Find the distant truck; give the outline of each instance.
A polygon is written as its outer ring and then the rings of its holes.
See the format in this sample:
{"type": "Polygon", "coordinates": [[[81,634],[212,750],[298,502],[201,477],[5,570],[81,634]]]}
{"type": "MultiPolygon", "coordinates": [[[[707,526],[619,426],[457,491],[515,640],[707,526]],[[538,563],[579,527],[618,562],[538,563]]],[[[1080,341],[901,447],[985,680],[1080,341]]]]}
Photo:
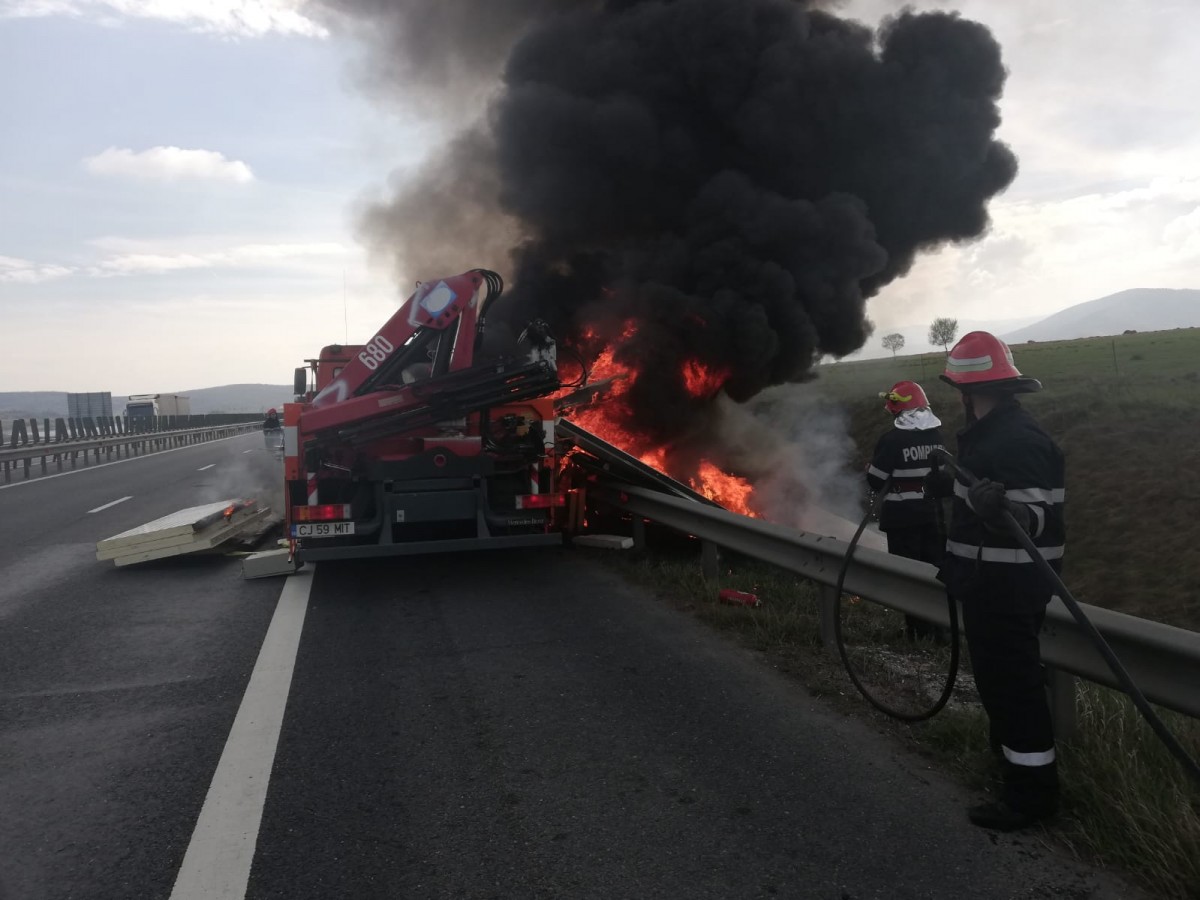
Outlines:
{"type": "Polygon", "coordinates": [[[188,397],[174,394],[130,395],[126,407],[126,417],[131,418],[148,418],[158,416],[190,416],[190,401],[188,397]]]}
{"type": "Polygon", "coordinates": [[[73,419],[108,417],[113,417],[113,409],[111,392],[90,392],[88,393],[67,393],[68,409],[68,416],[73,419]]]}

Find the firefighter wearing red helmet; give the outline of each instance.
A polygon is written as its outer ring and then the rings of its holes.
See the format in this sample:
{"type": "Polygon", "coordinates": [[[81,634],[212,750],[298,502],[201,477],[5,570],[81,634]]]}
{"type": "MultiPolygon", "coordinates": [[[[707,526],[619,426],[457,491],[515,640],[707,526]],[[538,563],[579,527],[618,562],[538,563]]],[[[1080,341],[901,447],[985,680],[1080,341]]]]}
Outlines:
{"type": "Polygon", "coordinates": [[[988,332],[967,333],[951,350],[942,379],[961,392],[967,426],[958,433],[957,461],[980,481],[970,487],[957,480],[953,484],[954,498],[944,561],[939,574],[950,595],[962,603],[964,625],[978,691],[989,718],[992,746],[1003,756],[1004,784],[1001,800],[970,808],[969,818],[975,825],[1006,831],[1027,827],[1056,813],[1058,789],[1054,735],[1046,694],[1038,639],[1052,591],[1031,558],[1004,526],[1003,512],[1009,511],[1053,567],[1060,569],[1065,547],[1065,466],[1062,451],[1017,400],[1017,394],[1041,390],[1041,383],[1019,372],[1007,345],[988,332]]]}
{"type": "Polygon", "coordinates": [[[267,412],[262,426],[264,432],[277,431],[281,429],[281,424],[278,418],[278,414],[276,408],[270,408],[267,412]]]}
{"type": "MultiPolygon", "coordinates": [[[[939,534],[933,505],[924,494],[924,481],[931,471],[929,457],[932,450],[943,446],[940,430],[941,421],[932,411],[924,390],[914,381],[900,381],[881,394],[885,408],[893,417],[893,426],[879,438],[866,473],[868,484],[876,492],[881,492],[879,526],[886,535],[889,553],[938,565],[944,552],[944,538],[939,534]]],[[[941,637],[944,631],[934,624],[906,614],[906,630],[910,639],[918,637],[941,637]]]]}

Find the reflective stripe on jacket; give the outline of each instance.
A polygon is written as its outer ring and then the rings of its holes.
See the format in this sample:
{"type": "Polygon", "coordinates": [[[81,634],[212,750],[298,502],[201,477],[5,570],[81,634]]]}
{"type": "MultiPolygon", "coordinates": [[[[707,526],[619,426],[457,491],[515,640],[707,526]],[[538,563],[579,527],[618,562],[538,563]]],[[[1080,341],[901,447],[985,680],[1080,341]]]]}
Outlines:
{"type": "MultiPolygon", "coordinates": [[[[1065,464],[1061,450],[1014,398],[1009,398],[958,434],[958,462],[975,477],[1003,483],[1008,500],[1027,505],[1032,517],[1031,536],[1036,547],[1057,571],[1065,553],[1065,464]]],[[[967,486],[956,479],[942,580],[958,595],[994,595],[1011,604],[1045,603],[1053,591],[1027,551],[1008,533],[988,528],[969,506],[967,486]]]]}
{"type": "Polygon", "coordinates": [[[880,491],[890,476],[891,483],[882,499],[879,516],[881,531],[933,523],[935,515],[932,502],[927,502],[924,495],[923,480],[930,471],[929,455],[932,450],[943,446],[939,429],[909,430],[892,428],[880,437],[866,475],[868,483],[873,490],[880,491]]]}

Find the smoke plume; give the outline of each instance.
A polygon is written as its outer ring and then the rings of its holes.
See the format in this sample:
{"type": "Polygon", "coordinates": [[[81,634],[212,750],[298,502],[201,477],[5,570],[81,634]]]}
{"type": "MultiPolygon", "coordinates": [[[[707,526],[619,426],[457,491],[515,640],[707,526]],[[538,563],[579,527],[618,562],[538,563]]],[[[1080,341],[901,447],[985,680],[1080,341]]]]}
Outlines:
{"type": "Polygon", "coordinates": [[[1005,74],[998,45],[984,26],[945,12],[902,12],[875,30],[805,4],[783,0],[490,0],[486,3],[444,0],[325,0],[325,5],[375,35],[377,77],[395,90],[469,105],[491,87],[483,114],[413,180],[397,185],[391,198],[368,211],[362,226],[372,245],[391,253],[409,281],[486,264],[510,274],[513,288],[500,311],[514,321],[540,315],[561,338],[587,352],[618,339],[617,359],[639,373],[624,398],[628,427],[653,443],[673,443],[712,426],[712,395],[696,396],[683,377],[688,364],[717,373],[727,396],[742,402],[769,386],[806,380],[821,354],[844,355],[861,347],[871,332],[865,304],[880,288],[907,271],[920,251],[980,236],[988,226],[986,201],[1009,185],[1017,171],[1014,154],[994,137],[1005,74]]]}

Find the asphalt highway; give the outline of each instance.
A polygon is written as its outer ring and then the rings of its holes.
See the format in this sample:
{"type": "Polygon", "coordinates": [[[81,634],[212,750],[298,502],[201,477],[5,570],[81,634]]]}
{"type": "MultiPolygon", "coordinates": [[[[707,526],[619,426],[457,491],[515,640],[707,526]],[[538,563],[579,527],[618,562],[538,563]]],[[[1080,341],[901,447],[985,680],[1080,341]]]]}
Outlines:
{"type": "Polygon", "coordinates": [[[275,463],[252,435],[0,489],[0,898],[161,898],[522,898],[1110,898],[1139,896],[1126,885],[1049,851],[1036,836],[1000,837],[969,827],[963,808],[973,797],[869,726],[833,711],[744,650],[623,582],[592,555],[566,549],[324,564],[293,578],[243,582],[236,557],[174,559],[122,569],[94,560],[95,541],[184,507],[254,492],[275,480],[275,463]]]}

